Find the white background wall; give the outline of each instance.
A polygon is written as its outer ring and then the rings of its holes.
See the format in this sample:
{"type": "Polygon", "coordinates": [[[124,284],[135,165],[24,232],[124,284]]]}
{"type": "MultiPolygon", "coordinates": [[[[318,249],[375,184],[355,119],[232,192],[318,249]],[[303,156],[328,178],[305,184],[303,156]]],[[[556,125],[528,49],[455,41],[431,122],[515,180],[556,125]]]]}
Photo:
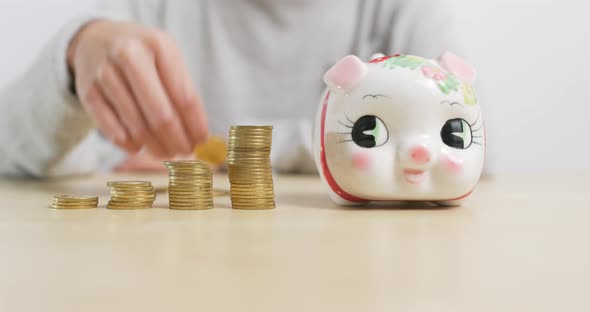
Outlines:
{"type": "MultiPolygon", "coordinates": [[[[574,0],[497,0],[493,1],[475,0],[450,0],[456,19],[457,29],[464,44],[467,57],[478,69],[480,79],[479,94],[485,109],[488,132],[488,166],[492,172],[521,171],[590,170],[590,101],[588,96],[590,88],[590,1],[574,0]]],[[[0,40],[2,49],[0,53],[0,88],[24,70],[42,45],[52,34],[59,25],[72,16],[92,6],[96,0],[0,0],[0,40]]]]}

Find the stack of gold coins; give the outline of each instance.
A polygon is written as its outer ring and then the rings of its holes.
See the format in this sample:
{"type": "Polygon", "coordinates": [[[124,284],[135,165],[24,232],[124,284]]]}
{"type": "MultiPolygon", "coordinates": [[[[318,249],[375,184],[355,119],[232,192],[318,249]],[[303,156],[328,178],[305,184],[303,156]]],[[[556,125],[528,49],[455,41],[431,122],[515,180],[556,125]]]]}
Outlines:
{"type": "Polygon", "coordinates": [[[58,209],[88,209],[97,208],[99,200],[97,196],[75,196],[62,195],[58,196],[54,196],[53,201],[51,208],[58,209]]]}
{"type": "Polygon", "coordinates": [[[236,209],[256,210],[271,209],[275,208],[274,187],[270,157],[272,141],[272,126],[235,126],[230,128],[228,150],[228,166],[230,183],[232,207],[236,209]]]}
{"type": "Polygon", "coordinates": [[[151,208],[156,197],[154,189],[151,182],[137,181],[119,181],[115,182],[109,182],[106,184],[110,187],[111,193],[111,199],[106,207],[110,209],[127,210],[145,209],[151,208]]]}
{"type": "Polygon", "coordinates": [[[206,161],[195,160],[191,161],[172,161],[164,162],[169,171],[169,186],[168,190],[169,196],[169,205],[171,209],[180,210],[204,210],[213,208],[212,172],[206,161]]]}

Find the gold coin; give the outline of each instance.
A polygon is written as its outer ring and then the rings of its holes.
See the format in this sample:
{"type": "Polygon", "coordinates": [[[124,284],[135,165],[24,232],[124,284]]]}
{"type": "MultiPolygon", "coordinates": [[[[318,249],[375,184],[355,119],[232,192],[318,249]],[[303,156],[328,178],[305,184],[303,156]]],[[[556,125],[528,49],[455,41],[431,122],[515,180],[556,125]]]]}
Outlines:
{"type": "Polygon", "coordinates": [[[74,203],[85,203],[98,202],[98,197],[89,199],[82,199],[78,200],[74,199],[67,199],[54,197],[53,200],[55,202],[74,203]]]}
{"type": "Polygon", "coordinates": [[[251,194],[264,194],[273,193],[273,189],[275,189],[271,186],[265,186],[267,187],[251,188],[243,187],[245,188],[236,187],[232,187],[231,190],[231,194],[241,195],[242,194],[246,195],[251,194]]]}
{"type": "Polygon", "coordinates": [[[228,160],[228,164],[233,168],[243,168],[241,169],[250,168],[262,168],[266,169],[271,167],[271,161],[267,159],[249,159],[229,158],[228,160]]]}
{"type": "Polygon", "coordinates": [[[150,209],[153,207],[149,206],[139,207],[121,206],[117,206],[109,204],[108,206],[107,204],[107,209],[116,210],[139,210],[150,209]]]}
{"type": "Polygon", "coordinates": [[[178,191],[182,192],[199,191],[209,190],[213,189],[211,185],[201,185],[181,184],[177,184],[175,185],[171,185],[170,188],[169,192],[178,192],[178,191]]]}
{"type": "Polygon", "coordinates": [[[264,198],[274,198],[274,192],[270,191],[264,192],[258,192],[254,193],[254,192],[247,194],[249,193],[238,193],[234,191],[230,194],[231,198],[238,199],[242,198],[243,199],[264,198]]]}
{"type": "Polygon", "coordinates": [[[230,182],[238,183],[243,182],[244,182],[249,185],[250,184],[255,184],[253,185],[271,183],[273,182],[272,178],[273,177],[269,175],[265,176],[260,176],[252,175],[250,179],[247,175],[237,176],[239,175],[231,175],[229,178],[230,182]]]}
{"type": "Polygon", "coordinates": [[[274,126],[270,125],[236,125],[230,127],[230,131],[233,130],[237,131],[254,130],[272,130],[274,126]]]}
{"type": "Polygon", "coordinates": [[[271,183],[262,183],[254,184],[253,182],[248,184],[231,183],[230,190],[233,191],[238,191],[243,190],[247,191],[258,190],[270,190],[274,189],[274,185],[271,183]]]}
{"type": "Polygon", "coordinates": [[[202,193],[212,193],[213,188],[207,187],[209,188],[194,188],[176,189],[172,189],[167,193],[172,194],[183,194],[202,193]]]}
{"type": "Polygon", "coordinates": [[[203,167],[197,166],[199,167],[193,166],[184,166],[170,167],[171,166],[167,167],[170,173],[190,173],[203,174],[207,174],[211,172],[211,169],[207,166],[208,167],[203,167]]]}
{"type": "Polygon", "coordinates": [[[212,175],[209,171],[209,173],[205,174],[184,173],[170,173],[168,177],[170,179],[184,179],[203,180],[211,179],[212,175]]]}
{"type": "Polygon", "coordinates": [[[154,190],[153,186],[146,187],[144,186],[138,187],[140,186],[136,187],[112,187],[111,186],[110,191],[130,192],[154,192],[154,190]]]}
{"type": "Polygon", "coordinates": [[[197,192],[175,193],[171,193],[169,194],[169,198],[180,198],[199,197],[213,197],[213,193],[210,191],[206,191],[208,192],[197,192]]]}
{"type": "Polygon", "coordinates": [[[169,199],[170,201],[183,202],[188,202],[203,201],[205,200],[210,201],[214,198],[211,196],[170,196],[169,199]]]}
{"type": "Polygon", "coordinates": [[[212,184],[212,180],[210,179],[196,179],[174,178],[170,178],[169,181],[169,183],[182,183],[187,184],[185,183],[198,184],[212,184]]]}
{"type": "Polygon", "coordinates": [[[170,202],[169,202],[171,205],[184,206],[206,205],[211,205],[213,204],[213,200],[209,199],[210,200],[195,200],[191,201],[183,200],[185,201],[179,200],[170,200],[170,202]]]}
{"type": "Polygon", "coordinates": [[[108,206],[117,207],[122,207],[135,208],[135,207],[139,208],[144,207],[150,207],[154,204],[150,202],[146,203],[122,203],[110,201],[108,204],[108,206]]]}
{"type": "Polygon", "coordinates": [[[265,191],[270,190],[271,192],[274,188],[274,185],[270,184],[272,183],[257,185],[239,185],[235,183],[233,183],[229,189],[233,192],[231,193],[242,191],[248,192],[259,191],[265,191]]]}
{"type": "Polygon", "coordinates": [[[113,202],[127,203],[131,202],[142,203],[154,202],[155,200],[155,198],[154,197],[138,198],[124,198],[112,197],[110,201],[113,202]]]}
{"type": "Polygon", "coordinates": [[[230,181],[231,186],[230,190],[234,191],[241,190],[251,191],[256,190],[265,190],[270,189],[270,190],[274,189],[274,185],[273,185],[272,181],[268,182],[266,181],[262,182],[258,182],[252,181],[248,183],[242,183],[239,181],[230,181]]]}
{"type": "Polygon", "coordinates": [[[268,201],[248,201],[250,202],[242,201],[232,201],[232,207],[249,207],[251,208],[276,206],[274,201],[270,200],[268,201]]]}
{"type": "Polygon", "coordinates": [[[210,202],[204,202],[186,203],[182,203],[170,202],[169,205],[170,208],[175,209],[172,207],[176,207],[184,209],[192,208],[197,209],[201,208],[202,209],[208,209],[213,208],[214,204],[212,201],[208,201],[210,202]]]}
{"type": "Polygon", "coordinates": [[[209,206],[200,206],[190,207],[178,206],[170,205],[170,209],[175,210],[210,210],[214,208],[214,206],[213,205],[209,206]]]}
{"type": "Polygon", "coordinates": [[[253,147],[263,146],[268,145],[272,142],[272,137],[269,135],[258,135],[254,133],[248,133],[250,134],[230,135],[228,142],[229,142],[229,147],[254,145],[253,147]]]}
{"type": "Polygon", "coordinates": [[[168,193],[177,193],[196,192],[211,191],[213,187],[209,186],[181,186],[183,187],[178,186],[174,186],[172,187],[171,187],[168,193]]]}
{"type": "Polygon", "coordinates": [[[84,201],[98,201],[98,196],[79,196],[61,195],[57,195],[59,196],[54,196],[54,200],[65,201],[73,201],[77,202],[84,201]]]}
{"type": "Polygon", "coordinates": [[[98,201],[90,202],[69,202],[53,201],[53,204],[58,205],[64,206],[68,206],[91,205],[98,205],[98,201]]]}
{"type": "Polygon", "coordinates": [[[64,203],[54,202],[53,201],[52,206],[60,207],[64,209],[71,207],[71,208],[82,207],[94,207],[94,208],[98,207],[98,202],[88,203],[64,203]]]}
{"type": "Polygon", "coordinates": [[[151,187],[151,182],[143,181],[112,181],[107,183],[108,186],[111,187],[151,187]]]}
{"type": "Polygon", "coordinates": [[[274,203],[274,199],[270,198],[256,199],[257,198],[252,199],[248,199],[232,198],[232,203],[245,204],[252,205],[263,204],[274,203]]]}
{"type": "Polygon", "coordinates": [[[237,205],[233,205],[232,207],[233,209],[242,210],[271,210],[276,208],[276,206],[274,205],[267,205],[251,206],[237,205]]]}
{"type": "Polygon", "coordinates": [[[233,172],[229,174],[229,179],[232,180],[243,180],[247,181],[258,180],[263,181],[272,180],[272,173],[270,172],[263,173],[249,172],[233,172]]]}
{"type": "Polygon", "coordinates": [[[212,165],[222,165],[226,161],[227,149],[227,145],[224,138],[220,136],[211,136],[205,143],[195,146],[194,153],[197,158],[206,162],[212,165]]]}
{"type": "Polygon", "coordinates": [[[112,199],[111,198],[110,203],[121,205],[150,205],[154,203],[154,200],[124,200],[116,199],[112,199]]]}
{"type": "Polygon", "coordinates": [[[97,206],[67,206],[51,205],[50,207],[51,209],[62,210],[80,210],[91,209],[95,209],[99,207],[97,206]]]}
{"type": "Polygon", "coordinates": [[[112,198],[129,199],[139,198],[146,199],[154,199],[158,196],[154,193],[148,193],[146,194],[114,194],[110,197],[112,198]]]}
{"type": "Polygon", "coordinates": [[[175,161],[166,161],[163,163],[167,166],[173,167],[178,166],[189,166],[191,167],[196,166],[200,166],[207,167],[207,163],[201,160],[177,160],[175,161]]]}
{"type": "Polygon", "coordinates": [[[149,189],[127,189],[123,188],[121,189],[111,189],[111,193],[122,193],[136,194],[134,193],[141,194],[151,194],[155,193],[155,190],[153,188],[149,189]]]}
{"type": "Polygon", "coordinates": [[[213,205],[213,201],[211,200],[207,200],[209,201],[170,201],[170,205],[179,206],[189,206],[187,207],[194,206],[209,206],[213,205]]]}
{"type": "Polygon", "coordinates": [[[183,204],[202,203],[206,203],[213,202],[213,199],[210,195],[209,197],[193,198],[172,198],[168,201],[171,203],[183,204]]]}
{"type": "Polygon", "coordinates": [[[238,204],[251,205],[268,205],[274,203],[274,198],[270,197],[272,198],[252,199],[240,199],[232,198],[232,203],[238,204]]]}

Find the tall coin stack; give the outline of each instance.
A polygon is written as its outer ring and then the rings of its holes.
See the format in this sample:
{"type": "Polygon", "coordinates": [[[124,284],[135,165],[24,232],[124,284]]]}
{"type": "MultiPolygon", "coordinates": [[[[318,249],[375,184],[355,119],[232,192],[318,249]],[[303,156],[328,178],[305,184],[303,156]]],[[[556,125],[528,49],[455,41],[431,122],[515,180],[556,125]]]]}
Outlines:
{"type": "Polygon", "coordinates": [[[228,147],[228,165],[232,206],[235,209],[258,210],[271,209],[275,209],[274,187],[270,157],[272,141],[272,126],[235,126],[230,128],[228,147]]]}
{"type": "Polygon", "coordinates": [[[99,200],[97,196],[75,196],[62,195],[58,196],[54,196],[53,201],[51,208],[58,209],[86,209],[97,208],[99,200]]]}
{"type": "Polygon", "coordinates": [[[182,210],[204,210],[213,208],[212,172],[207,163],[203,161],[195,160],[197,161],[172,161],[164,162],[169,171],[169,204],[171,209],[182,210]]]}
{"type": "Polygon", "coordinates": [[[106,184],[110,187],[111,193],[111,199],[106,208],[112,209],[125,210],[146,209],[151,208],[156,198],[155,192],[151,182],[137,181],[119,181],[115,182],[109,182],[106,184]]]}

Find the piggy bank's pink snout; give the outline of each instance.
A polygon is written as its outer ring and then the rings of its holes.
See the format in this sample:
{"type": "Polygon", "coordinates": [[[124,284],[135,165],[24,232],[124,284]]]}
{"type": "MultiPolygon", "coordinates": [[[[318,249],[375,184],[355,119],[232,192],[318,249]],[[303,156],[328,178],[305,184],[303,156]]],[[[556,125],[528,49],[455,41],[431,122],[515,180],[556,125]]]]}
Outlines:
{"type": "Polygon", "coordinates": [[[418,145],[411,148],[410,147],[409,154],[409,158],[410,158],[412,162],[418,165],[422,165],[426,164],[430,162],[432,158],[431,152],[424,146],[420,145],[418,145]]]}

